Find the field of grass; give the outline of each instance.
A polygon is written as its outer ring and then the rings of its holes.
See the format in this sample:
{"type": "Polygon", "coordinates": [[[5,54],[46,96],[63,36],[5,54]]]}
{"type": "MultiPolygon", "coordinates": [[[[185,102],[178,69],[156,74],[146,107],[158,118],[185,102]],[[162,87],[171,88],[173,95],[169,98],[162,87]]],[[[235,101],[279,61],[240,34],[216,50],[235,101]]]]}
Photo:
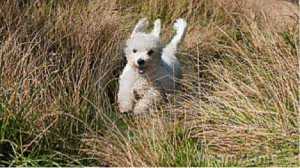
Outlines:
{"type": "Polygon", "coordinates": [[[297,2],[290,3],[293,8],[288,11],[293,14],[286,18],[274,17],[262,9],[255,7],[246,0],[233,1],[227,0],[82,0],[65,1],[44,0],[5,0],[0,2],[0,166],[176,166],[213,166],[299,166],[299,7],[297,2]],[[120,113],[116,101],[116,94],[118,90],[118,78],[126,62],[123,51],[124,44],[136,22],[146,15],[151,22],[158,18],[162,20],[162,37],[166,43],[174,36],[172,26],[177,17],[186,18],[188,25],[187,35],[178,56],[184,71],[184,78],[182,82],[182,91],[172,97],[152,114],[141,116],[120,113]]]}

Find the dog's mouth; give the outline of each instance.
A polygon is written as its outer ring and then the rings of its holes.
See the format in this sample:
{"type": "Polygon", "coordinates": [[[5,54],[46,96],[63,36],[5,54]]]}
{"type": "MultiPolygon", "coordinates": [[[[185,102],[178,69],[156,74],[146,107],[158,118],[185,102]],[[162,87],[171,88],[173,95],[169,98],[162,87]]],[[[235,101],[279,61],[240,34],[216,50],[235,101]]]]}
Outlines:
{"type": "Polygon", "coordinates": [[[138,67],[138,73],[140,74],[144,74],[146,70],[146,68],[144,67],[138,67]]]}

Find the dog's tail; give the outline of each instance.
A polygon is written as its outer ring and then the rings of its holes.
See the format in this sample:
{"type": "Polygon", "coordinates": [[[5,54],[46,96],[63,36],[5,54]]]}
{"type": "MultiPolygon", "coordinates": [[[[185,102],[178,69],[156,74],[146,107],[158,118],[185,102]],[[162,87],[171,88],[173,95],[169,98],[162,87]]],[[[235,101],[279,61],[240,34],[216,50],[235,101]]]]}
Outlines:
{"type": "MultiPolygon", "coordinates": [[[[164,48],[163,53],[163,57],[167,57],[175,59],[177,60],[175,56],[175,54],[179,48],[180,43],[181,43],[184,38],[185,37],[187,24],[185,20],[181,18],[177,19],[173,27],[176,32],[176,34],[169,44],[164,48]]],[[[169,58],[165,58],[167,59],[169,58]]]]}

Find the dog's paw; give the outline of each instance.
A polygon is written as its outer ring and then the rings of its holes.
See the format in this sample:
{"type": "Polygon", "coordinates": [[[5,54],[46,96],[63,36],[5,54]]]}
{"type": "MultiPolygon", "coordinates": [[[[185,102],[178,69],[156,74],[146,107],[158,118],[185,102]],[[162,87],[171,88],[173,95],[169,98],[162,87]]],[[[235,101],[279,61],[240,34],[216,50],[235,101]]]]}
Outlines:
{"type": "Polygon", "coordinates": [[[124,108],[120,107],[120,112],[123,113],[129,112],[133,109],[129,108],[124,108]]]}
{"type": "Polygon", "coordinates": [[[144,106],[135,106],[133,112],[135,115],[143,114],[143,113],[147,112],[147,108],[144,106]]]}
{"type": "Polygon", "coordinates": [[[156,26],[160,26],[161,24],[161,20],[160,19],[156,19],[154,22],[155,27],[156,26]]]}
{"type": "Polygon", "coordinates": [[[177,30],[182,30],[182,31],[186,28],[187,24],[187,23],[184,19],[180,18],[178,19],[177,19],[174,25],[174,29],[177,30]]]}
{"type": "Polygon", "coordinates": [[[132,104],[130,103],[119,103],[119,108],[121,113],[130,112],[132,109],[132,104]]]}

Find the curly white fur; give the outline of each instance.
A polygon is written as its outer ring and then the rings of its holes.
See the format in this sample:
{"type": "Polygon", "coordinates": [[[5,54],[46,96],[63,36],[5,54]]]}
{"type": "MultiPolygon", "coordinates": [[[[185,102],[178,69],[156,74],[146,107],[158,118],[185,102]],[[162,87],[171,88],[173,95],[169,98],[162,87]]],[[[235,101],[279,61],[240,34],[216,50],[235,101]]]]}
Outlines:
{"type": "Polygon", "coordinates": [[[124,50],[127,58],[127,63],[120,77],[119,85],[118,100],[120,111],[125,112],[132,111],[136,114],[147,112],[151,106],[158,102],[160,102],[165,95],[173,92],[179,88],[175,78],[182,78],[182,73],[180,65],[175,55],[184,37],[187,24],[185,20],[180,18],[176,20],[174,27],[176,34],[169,44],[164,47],[162,44],[160,37],[161,27],[161,23],[158,18],[154,23],[154,29],[149,33],[144,32],[148,25],[147,18],[142,18],[136,25],[130,37],[126,42],[127,46],[124,50]]]}

